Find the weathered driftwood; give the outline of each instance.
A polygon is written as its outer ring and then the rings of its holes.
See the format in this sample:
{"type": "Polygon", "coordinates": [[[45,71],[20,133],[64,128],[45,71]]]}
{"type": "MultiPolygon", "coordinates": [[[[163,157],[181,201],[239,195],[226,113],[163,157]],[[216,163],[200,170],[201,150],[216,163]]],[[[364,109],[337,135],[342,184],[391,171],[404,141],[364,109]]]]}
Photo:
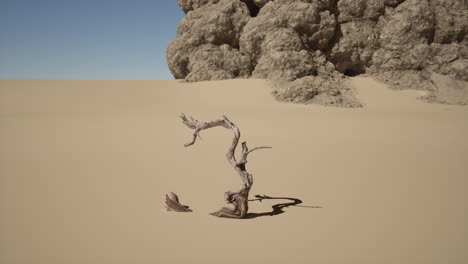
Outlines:
{"type": "Polygon", "coordinates": [[[179,201],[178,196],[174,193],[172,192],[170,192],[166,194],[166,200],[165,205],[167,209],[167,211],[184,212],[192,212],[191,208],[190,210],[189,207],[190,206],[182,205],[179,201]]]}
{"type": "Polygon", "coordinates": [[[190,117],[190,121],[183,113],[181,117],[184,124],[188,127],[194,130],[192,141],[185,144],[184,146],[187,147],[193,145],[198,137],[200,131],[214,127],[223,127],[232,130],[234,137],[226,155],[227,160],[239,175],[243,183],[240,190],[232,191],[227,191],[225,194],[225,200],[228,204],[232,204],[235,208],[224,207],[216,212],[212,213],[213,216],[232,218],[243,218],[246,216],[248,209],[248,195],[253,183],[253,179],[252,175],[246,171],[247,155],[255,150],[265,148],[272,148],[268,146],[258,147],[249,150],[246,142],[242,142],[242,151],[240,160],[238,162],[235,157],[235,151],[240,138],[240,132],[237,126],[233,123],[225,116],[221,119],[207,122],[199,121],[190,117]]]}

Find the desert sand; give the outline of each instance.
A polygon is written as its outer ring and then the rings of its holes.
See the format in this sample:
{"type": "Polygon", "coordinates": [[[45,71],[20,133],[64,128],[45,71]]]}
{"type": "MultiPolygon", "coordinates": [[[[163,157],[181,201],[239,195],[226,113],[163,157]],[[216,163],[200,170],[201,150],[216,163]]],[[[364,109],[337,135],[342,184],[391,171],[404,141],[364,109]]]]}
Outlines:
{"type": "MultiPolygon", "coordinates": [[[[430,104],[416,99],[424,94],[420,91],[394,91],[367,77],[354,77],[351,81],[365,107],[352,109],[282,103],[275,101],[270,94],[267,82],[262,80],[240,80],[187,83],[178,80],[148,81],[0,80],[0,263],[68,264],[77,263],[351,263],[365,264],[468,263],[468,107],[430,104]],[[283,208],[284,213],[241,220],[218,218],[208,215],[224,205],[224,191],[239,188],[241,181],[224,156],[232,138],[231,131],[219,127],[201,132],[202,139],[188,149],[182,146],[191,139],[192,131],[182,124],[179,115],[183,112],[200,120],[218,119],[224,114],[237,124],[250,147],[268,145],[274,148],[251,153],[247,167],[255,179],[251,194],[300,199],[302,204],[283,208]],[[182,203],[191,206],[193,213],[167,212],[163,206],[165,192],[177,192],[182,203]]],[[[272,212],[272,205],[292,202],[286,198],[250,202],[250,213],[272,212]]]]}

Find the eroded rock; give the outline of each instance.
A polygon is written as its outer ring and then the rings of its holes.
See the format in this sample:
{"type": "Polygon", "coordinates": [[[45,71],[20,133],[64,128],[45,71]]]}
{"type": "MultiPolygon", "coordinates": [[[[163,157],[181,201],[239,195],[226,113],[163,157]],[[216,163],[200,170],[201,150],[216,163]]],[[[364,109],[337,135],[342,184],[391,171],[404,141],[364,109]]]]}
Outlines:
{"type": "Polygon", "coordinates": [[[338,71],[350,75],[356,75],[365,72],[366,68],[371,66],[372,56],[379,45],[378,34],[375,29],[376,23],[372,21],[365,21],[353,21],[341,24],[341,30],[342,36],[337,44],[334,46],[330,55],[330,61],[334,63],[338,71]]]}
{"type": "Polygon", "coordinates": [[[274,87],[273,94],[277,99],[281,101],[306,104],[311,103],[344,107],[360,107],[362,106],[356,98],[353,92],[350,88],[346,87],[344,78],[341,76],[328,76],[324,77],[320,76],[305,76],[307,77],[300,78],[290,82],[274,82],[273,87],[274,87]]]}
{"type": "Polygon", "coordinates": [[[191,72],[186,76],[186,80],[191,82],[195,81],[214,80],[220,80],[238,78],[249,78],[251,70],[249,60],[237,50],[226,44],[219,46],[211,44],[206,44],[199,47],[189,55],[188,71],[191,72]]]}
{"type": "Polygon", "coordinates": [[[338,3],[338,7],[339,13],[338,22],[343,23],[356,20],[367,20],[376,21],[379,17],[383,15],[384,11],[384,0],[339,0],[338,3]]]}
{"type": "MultiPolygon", "coordinates": [[[[220,72],[226,71],[230,67],[224,67],[224,60],[229,58],[225,56],[210,58],[212,68],[205,73],[198,72],[201,76],[194,76],[198,73],[192,73],[190,69],[200,69],[193,66],[201,63],[190,61],[190,58],[201,58],[206,61],[207,56],[199,56],[191,55],[200,49],[204,50],[203,54],[206,54],[206,44],[210,44],[218,46],[227,45],[235,49],[239,44],[240,34],[243,28],[250,18],[250,12],[245,4],[237,0],[222,0],[212,3],[203,5],[189,12],[187,16],[180,22],[178,29],[177,36],[169,45],[166,52],[168,65],[175,78],[180,79],[187,78],[190,74],[190,79],[194,81],[217,79],[221,76],[220,72]],[[210,71],[213,72],[212,77],[210,71]],[[218,62],[213,62],[218,59],[218,62]],[[193,67],[189,68],[190,64],[193,67]]],[[[225,74],[226,78],[234,78],[236,74],[225,74]]],[[[238,61],[237,57],[229,60],[234,61],[238,61]]],[[[235,52],[230,53],[234,56],[239,55],[235,52]]],[[[243,75],[237,74],[239,76],[246,77],[243,75]]],[[[193,2],[188,1],[193,5],[193,2]]]]}
{"type": "MultiPolygon", "coordinates": [[[[438,74],[457,81],[438,82],[463,88],[464,81],[468,81],[468,4],[465,0],[269,0],[178,0],[179,5],[187,15],[180,23],[176,39],[172,41],[167,50],[168,65],[175,78],[196,81],[254,77],[270,79],[284,85],[284,89],[275,88],[276,97],[287,101],[303,103],[311,102],[343,106],[357,105],[350,89],[345,86],[344,75],[350,76],[367,73],[393,86],[401,88],[420,88],[430,91],[440,102],[459,103],[464,100],[443,99],[444,95],[429,77],[438,74]]],[[[459,96],[466,96],[462,91],[459,96]]]]}

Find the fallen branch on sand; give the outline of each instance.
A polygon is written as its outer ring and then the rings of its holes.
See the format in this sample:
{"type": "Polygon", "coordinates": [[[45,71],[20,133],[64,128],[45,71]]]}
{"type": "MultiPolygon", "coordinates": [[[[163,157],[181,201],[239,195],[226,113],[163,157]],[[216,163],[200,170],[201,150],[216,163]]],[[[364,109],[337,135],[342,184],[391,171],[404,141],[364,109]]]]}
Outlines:
{"type": "Polygon", "coordinates": [[[171,192],[170,192],[166,194],[166,200],[165,204],[167,211],[184,212],[192,212],[191,208],[190,210],[189,207],[190,206],[183,205],[179,202],[179,198],[178,197],[175,193],[171,192]]]}

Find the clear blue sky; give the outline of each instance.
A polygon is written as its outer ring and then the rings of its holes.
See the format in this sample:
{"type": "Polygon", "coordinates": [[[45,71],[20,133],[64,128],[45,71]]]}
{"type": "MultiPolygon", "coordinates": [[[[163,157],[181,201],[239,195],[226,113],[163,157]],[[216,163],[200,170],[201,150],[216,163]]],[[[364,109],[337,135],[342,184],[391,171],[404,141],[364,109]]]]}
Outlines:
{"type": "Polygon", "coordinates": [[[178,23],[184,15],[178,6],[176,0],[0,0],[0,79],[174,79],[167,67],[165,56],[165,50],[170,40],[175,37],[178,23]]]}

